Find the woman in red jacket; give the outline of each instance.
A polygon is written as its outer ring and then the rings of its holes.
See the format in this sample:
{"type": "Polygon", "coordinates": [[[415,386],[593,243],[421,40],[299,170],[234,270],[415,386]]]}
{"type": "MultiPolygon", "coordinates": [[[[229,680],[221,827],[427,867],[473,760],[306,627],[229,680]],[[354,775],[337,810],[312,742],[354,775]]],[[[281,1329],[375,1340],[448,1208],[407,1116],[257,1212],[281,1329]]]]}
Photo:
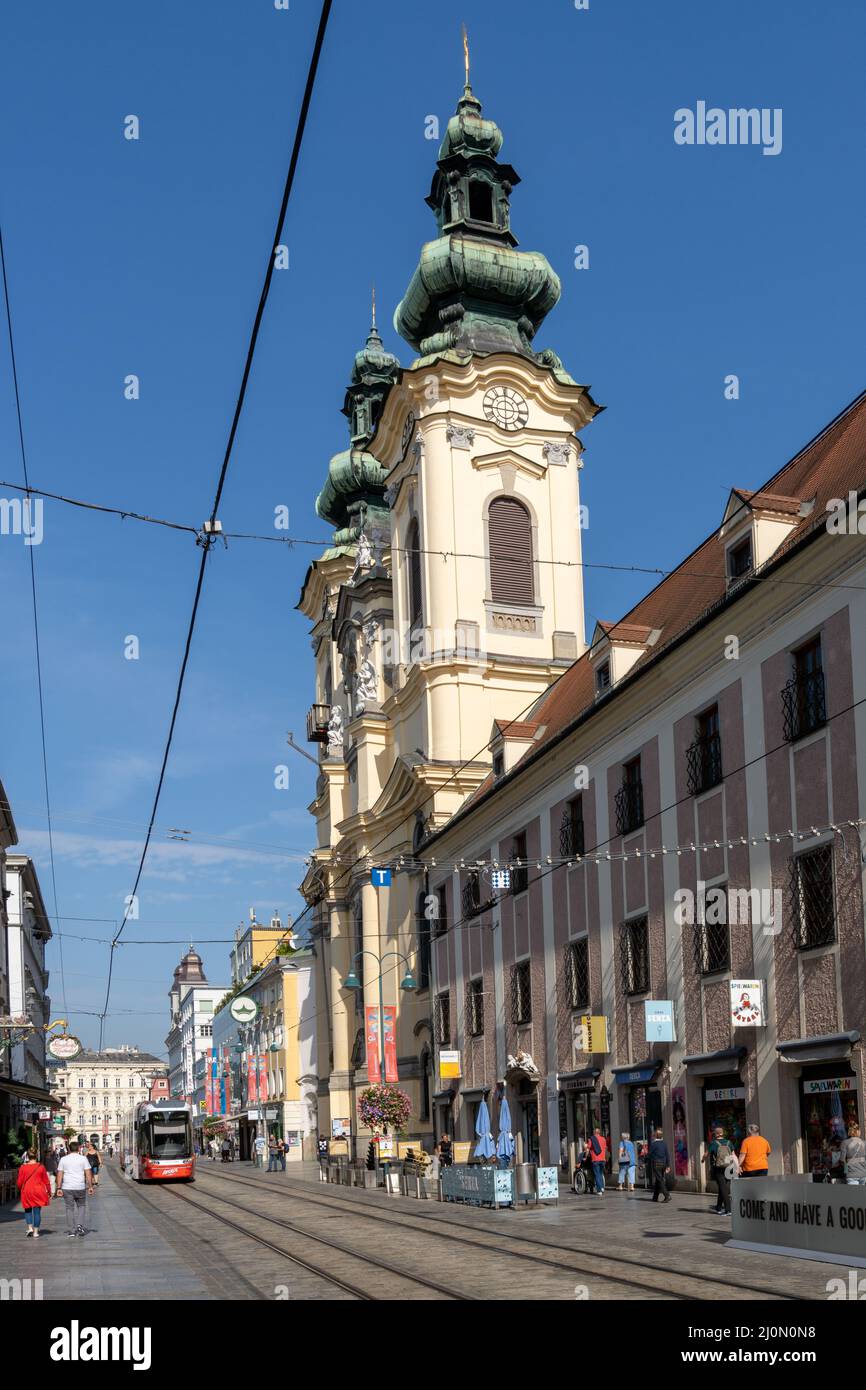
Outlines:
{"type": "Polygon", "coordinates": [[[17,1184],[24,1209],[25,1220],[27,1224],[27,1236],[38,1237],[41,1220],[41,1208],[51,1203],[51,1185],[46,1168],[38,1160],[37,1150],[30,1150],[25,1161],[18,1167],[17,1184]]]}

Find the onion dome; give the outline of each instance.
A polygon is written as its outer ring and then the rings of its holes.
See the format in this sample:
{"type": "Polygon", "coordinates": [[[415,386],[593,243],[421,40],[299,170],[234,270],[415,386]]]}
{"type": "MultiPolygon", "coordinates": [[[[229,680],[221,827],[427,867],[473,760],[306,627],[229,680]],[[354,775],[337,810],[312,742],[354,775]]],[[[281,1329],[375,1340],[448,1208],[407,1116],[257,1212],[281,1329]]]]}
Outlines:
{"type": "Polygon", "coordinates": [[[176,984],[193,983],[208,983],[204,972],[202,959],[191,944],[189,950],[174,971],[174,980],[176,984]]]}
{"type": "Polygon", "coordinates": [[[364,346],[355,356],[342,411],[349,421],[351,447],[335,455],[330,461],[327,478],[316,502],[316,513],[336,528],[334,545],[352,545],[366,524],[389,529],[388,509],[383,497],[388,473],[366,447],[375,434],[385,400],[401,369],[397,357],[385,349],[376,325],[374,308],[372,324],[364,346]]]}
{"type": "Polygon", "coordinates": [[[503,137],[496,123],[482,118],[480,103],[467,83],[441,144],[431,191],[426,201],[436,218],[439,237],[423,246],[418,266],[394,318],[395,329],[424,357],[452,350],[464,353],[514,352],[540,361],[530,345],[539,326],[561,296],[560,281],[542,253],[519,251],[510,226],[510,194],[520,179],[514,168],[497,160],[503,137]]]}

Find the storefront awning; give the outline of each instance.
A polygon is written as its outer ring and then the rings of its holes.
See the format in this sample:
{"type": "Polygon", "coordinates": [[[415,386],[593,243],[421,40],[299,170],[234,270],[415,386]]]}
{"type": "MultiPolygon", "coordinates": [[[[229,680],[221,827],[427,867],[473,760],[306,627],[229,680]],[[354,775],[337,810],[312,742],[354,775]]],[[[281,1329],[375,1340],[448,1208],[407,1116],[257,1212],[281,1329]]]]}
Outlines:
{"type": "Polygon", "coordinates": [[[719,1075],[736,1072],[747,1053],[747,1049],[744,1045],[706,1054],[697,1054],[685,1057],[684,1063],[690,1075],[697,1077],[719,1075]]]}
{"type": "Polygon", "coordinates": [[[558,1090],[562,1092],[594,1090],[602,1071],[598,1068],[585,1068],[571,1073],[559,1073],[558,1078],[558,1090]]]}
{"type": "Polygon", "coordinates": [[[455,1092],[450,1089],[433,1092],[433,1101],[439,1104],[453,1103],[455,1096],[455,1092]]]}
{"type": "Polygon", "coordinates": [[[860,1030],[851,1031],[792,1040],[776,1044],[776,1049],[782,1061],[797,1064],[805,1064],[848,1059],[855,1044],[860,1041],[860,1030]]]}
{"type": "Polygon", "coordinates": [[[664,1064],[663,1059],[649,1059],[642,1063],[615,1066],[611,1068],[616,1083],[626,1085],[640,1085],[652,1082],[661,1068],[664,1064]]]}
{"type": "Polygon", "coordinates": [[[62,1110],[67,1108],[65,1104],[46,1089],[3,1078],[0,1081],[0,1090],[16,1097],[37,1102],[44,1108],[50,1108],[56,1110],[62,1110]]]}

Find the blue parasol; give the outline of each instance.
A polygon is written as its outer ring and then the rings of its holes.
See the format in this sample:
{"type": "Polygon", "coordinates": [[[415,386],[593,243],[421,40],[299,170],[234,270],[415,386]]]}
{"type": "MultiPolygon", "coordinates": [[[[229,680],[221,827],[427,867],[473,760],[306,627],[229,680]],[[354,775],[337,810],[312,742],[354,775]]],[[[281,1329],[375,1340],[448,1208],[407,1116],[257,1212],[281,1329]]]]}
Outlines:
{"type": "Polygon", "coordinates": [[[476,1158],[488,1159],[494,1155],[495,1149],[492,1135],[490,1131],[490,1120],[488,1108],[486,1101],[482,1099],[478,1111],[476,1119],[475,1132],[478,1137],[478,1142],[473,1153],[476,1158]]]}
{"type": "Polygon", "coordinates": [[[513,1135],[511,1131],[511,1120],[510,1109],[507,1098],[503,1096],[499,1111],[499,1134],[496,1146],[496,1153],[500,1159],[510,1160],[514,1153],[515,1147],[513,1135]]]}

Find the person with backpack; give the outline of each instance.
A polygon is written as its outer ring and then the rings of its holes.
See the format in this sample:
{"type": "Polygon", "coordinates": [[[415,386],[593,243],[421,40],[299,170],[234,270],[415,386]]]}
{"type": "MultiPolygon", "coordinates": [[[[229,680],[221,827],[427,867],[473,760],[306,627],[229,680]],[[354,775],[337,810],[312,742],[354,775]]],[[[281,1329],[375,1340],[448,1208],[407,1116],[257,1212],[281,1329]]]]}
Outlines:
{"type": "Polygon", "coordinates": [[[627,1132],[622,1132],[618,1152],[618,1190],[634,1191],[635,1182],[636,1160],[635,1146],[627,1132]]]}
{"type": "Polygon", "coordinates": [[[716,1126],[713,1132],[713,1138],[708,1147],[707,1156],[710,1180],[716,1183],[717,1198],[715,1207],[710,1210],[714,1214],[731,1214],[731,1196],[730,1183],[731,1177],[737,1175],[738,1167],[736,1153],[732,1142],[726,1138],[724,1127],[716,1126]]]}
{"type": "Polygon", "coordinates": [[[608,1144],[600,1128],[596,1127],[589,1141],[590,1156],[595,1184],[595,1195],[603,1196],[605,1191],[605,1168],[608,1151],[608,1144]]]}

